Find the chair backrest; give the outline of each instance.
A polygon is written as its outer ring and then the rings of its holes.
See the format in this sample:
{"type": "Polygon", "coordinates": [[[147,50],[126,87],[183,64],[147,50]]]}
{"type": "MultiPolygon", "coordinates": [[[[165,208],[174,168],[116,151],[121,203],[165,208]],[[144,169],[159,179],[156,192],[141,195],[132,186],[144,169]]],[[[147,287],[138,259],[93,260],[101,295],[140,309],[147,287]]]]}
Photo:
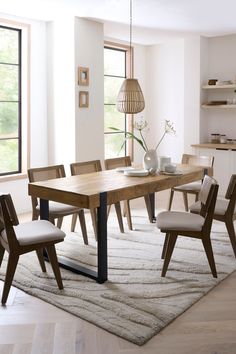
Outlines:
{"type": "Polygon", "coordinates": [[[230,179],[230,180],[225,196],[226,199],[229,199],[229,203],[227,208],[227,212],[225,213],[229,214],[229,212],[232,216],[235,212],[236,214],[235,206],[236,208],[236,174],[233,174],[230,179]]]}
{"type": "MultiPolygon", "coordinates": [[[[65,177],[65,170],[63,165],[53,165],[55,166],[51,166],[36,168],[28,169],[28,174],[29,182],[37,182],[42,181],[59,178],[65,177]]],[[[31,197],[32,203],[32,207],[35,208],[38,204],[37,198],[35,197],[31,197]]]]}
{"type": "Polygon", "coordinates": [[[204,224],[203,229],[210,232],[211,227],[215,208],[216,201],[218,190],[218,186],[217,182],[214,178],[210,177],[207,175],[205,175],[203,181],[199,195],[199,199],[201,203],[201,206],[200,215],[206,218],[204,224]]]}
{"type": "Polygon", "coordinates": [[[14,248],[19,246],[19,244],[16,237],[13,226],[15,226],[19,224],[18,218],[16,213],[12,199],[10,194],[3,194],[1,195],[0,196],[0,234],[5,231],[7,239],[7,241],[10,250],[14,250],[14,248]]]}
{"type": "Polygon", "coordinates": [[[183,154],[182,159],[182,164],[186,164],[196,166],[207,167],[207,172],[208,176],[212,176],[213,174],[214,157],[212,156],[202,156],[186,154],[183,154]]]}
{"type": "Polygon", "coordinates": [[[126,167],[131,166],[131,160],[130,156],[124,156],[126,157],[122,157],[107,159],[104,161],[105,165],[105,169],[108,170],[114,169],[120,167],[126,167]]]}
{"type": "Polygon", "coordinates": [[[77,175],[96,172],[102,171],[101,163],[100,160],[94,160],[92,161],[80,162],[72,163],[70,164],[71,174],[72,175],[77,175]]]}

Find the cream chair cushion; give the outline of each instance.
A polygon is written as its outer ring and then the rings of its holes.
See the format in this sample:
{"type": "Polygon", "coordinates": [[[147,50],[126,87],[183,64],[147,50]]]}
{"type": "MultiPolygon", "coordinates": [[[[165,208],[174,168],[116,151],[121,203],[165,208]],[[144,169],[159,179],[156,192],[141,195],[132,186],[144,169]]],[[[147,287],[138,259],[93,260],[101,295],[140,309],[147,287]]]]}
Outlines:
{"type": "MultiPolygon", "coordinates": [[[[64,216],[68,213],[68,215],[70,215],[74,213],[77,213],[79,209],[78,207],[71,206],[66,204],[49,201],[49,206],[50,214],[54,214],[64,216]]],[[[38,210],[40,210],[40,206],[39,205],[35,208],[38,210]]]]}
{"type": "Polygon", "coordinates": [[[201,186],[202,184],[199,180],[198,182],[194,182],[178,186],[174,187],[173,189],[178,191],[178,190],[182,191],[182,190],[187,192],[190,191],[200,192],[201,186]]]}
{"type": "MultiPolygon", "coordinates": [[[[217,215],[225,215],[225,213],[227,209],[229,202],[229,200],[224,198],[218,198],[216,202],[216,204],[214,214],[217,215]]],[[[197,202],[190,206],[190,212],[195,213],[199,213],[201,208],[201,204],[199,200],[198,202],[197,202]]],[[[234,212],[235,214],[236,212],[236,206],[234,212]]]]}
{"type": "Polygon", "coordinates": [[[183,212],[165,211],[167,212],[162,212],[158,214],[157,219],[157,227],[162,230],[174,230],[179,231],[177,230],[188,231],[201,231],[203,225],[205,220],[203,217],[197,214],[192,214],[187,212],[183,212]]]}
{"type": "MultiPolygon", "coordinates": [[[[66,235],[63,231],[59,229],[47,220],[36,220],[29,222],[23,223],[16,226],[13,226],[15,231],[16,237],[20,245],[22,246],[39,243],[44,243],[50,241],[54,241],[63,240],[66,235]]],[[[5,230],[3,230],[1,235],[5,242],[8,242],[5,230]]]]}

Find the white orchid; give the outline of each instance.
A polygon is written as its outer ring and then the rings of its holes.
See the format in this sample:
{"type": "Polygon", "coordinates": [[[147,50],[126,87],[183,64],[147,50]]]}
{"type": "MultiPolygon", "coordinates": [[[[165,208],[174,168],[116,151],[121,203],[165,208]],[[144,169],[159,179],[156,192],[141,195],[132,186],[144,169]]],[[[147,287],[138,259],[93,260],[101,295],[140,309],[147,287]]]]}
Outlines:
{"type": "MultiPolygon", "coordinates": [[[[145,139],[143,134],[144,130],[146,133],[147,131],[148,122],[142,119],[138,121],[136,121],[133,125],[135,129],[139,131],[140,137],[139,139],[135,134],[134,134],[130,132],[126,132],[126,139],[133,139],[137,141],[145,151],[149,150],[145,139]]],[[[165,125],[164,132],[161,138],[157,144],[155,148],[156,151],[157,149],[164,138],[166,134],[176,134],[176,132],[174,128],[174,124],[170,121],[169,120],[165,120],[165,125]]],[[[108,127],[112,130],[116,131],[123,132],[122,130],[112,127],[108,127]]]]}

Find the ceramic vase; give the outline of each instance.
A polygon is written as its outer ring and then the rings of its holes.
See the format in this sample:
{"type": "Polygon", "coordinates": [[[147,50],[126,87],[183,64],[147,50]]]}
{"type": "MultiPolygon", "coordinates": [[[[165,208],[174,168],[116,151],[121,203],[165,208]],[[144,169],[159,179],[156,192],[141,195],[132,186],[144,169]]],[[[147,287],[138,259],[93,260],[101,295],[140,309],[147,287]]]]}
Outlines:
{"type": "Polygon", "coordinates": [[[156,172],[158,168],[158,161],[157,154],[156,150],[152,149],[146,151],[143,157],[143,166],[145,170],[150,170],[154,172],[156,172]]]}

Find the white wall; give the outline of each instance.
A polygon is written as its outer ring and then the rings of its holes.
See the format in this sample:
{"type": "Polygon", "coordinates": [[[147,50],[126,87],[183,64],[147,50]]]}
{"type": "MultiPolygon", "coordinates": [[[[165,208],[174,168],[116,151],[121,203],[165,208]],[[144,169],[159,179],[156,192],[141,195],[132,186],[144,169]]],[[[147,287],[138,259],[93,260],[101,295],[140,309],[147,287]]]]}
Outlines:
{"type": "Polygon", "coordinates": [[[75,76],[78,77],[78,67],[80,66],[89,68],[90,81],[88,86],[79,86],[76,82],[75,89],[75,120],[76,152],[75,161],[81,161],[99,159],[103,160],[104,156],[104,68],[103,49],[104,43],[103,30],[103,26],[101,23],[79,18],[75,18],[75,76]],[[89,92],[89,108],[79,108],[78,96],[80,90],[89,92]]]}
{"type": "MultiPolygon", "coordinates": [[[[0,14],[0,18],[28,24],[31,26],[31,40],[30,44],[31,48],[30,52],[31,56],[30,74],[31,78],[30,93],[30,166],[43,165],[48,163],[47,148],[47,125],[46,102],[46,41],[46,27],[44,22],[31,20],[0,14]]],[[[28,179],[22,179],[8,182],[0,182],[0,191],[6,193],[11,193],[17,210],[19,212],[29,211],[31,208],[30,198],[28,196],[28,179]]]]}
{"type": "MultiPolygon", "coordinates": [[[[142,45],[138,45],[136,44],[133,46],[134,50],[134,78],[138,79],[140,85],[144,96],[145,102],[146,105],[147,94],[146,79],[146,47],[142,45]]],[[[137,142],[133,142],[134,152],[134,164],[138,165],[138,164],[142,163],[143,155],[144,155],[144,151],[137,142]]],[[[134,121],[142,117],[142,119],[147,120],[146,111],[146,107],[143,111],[138,114],[134,115],[134,121]]],[[[138,137],[138,132],[134,130],[134,132],[138,137]]]]}
{"type": "Polygon", "coordinates": [[[164,120],[166,119],[173,122],[177,132],[177,136],[167,135],[161,144],[157,151],[158,155],[171,156],[173,161],[179,161],[183,151],[184,127],[184,40],[181,39],[163,44],[147,47],[146,68],[146,118],[149,124],[149,132],[147,136],[148,143],[150,147],[154,148],[164,131],[164,120]]]}
{"type": "Polygon", "coordinates": [[[184,151],[183,152],[187,153],[191,153],[192,149],[190,144],[198,143],[200,138],[200,128],[199,124],[200,108],[200,36],[194,36],[184,40],[184,136],[183,134],[184,151]]]}
{"type": "Polygon", "coordinates": [[[64,164],[68,172],[68,165],[75,160],[75,97],[74,93],[75,79],[74,71],[75,66],[74,51],[74,17],[65,17],[63,21],[58,19],[47,24],[47,61],[48,65],[47,69],[48,87],[48,120],[49,142],[48,148],[49,158],[49,164],[64,164]]]}
{"type": "MultiPolygon", "coordinates": [[[[206,79],[208,76],[208,63],[209,57],[208,59],[209,45],[209,39],[205,37],[201,37],[200,40],[200,85],[199,89],[200,93],[200,98],[199,107],[200,107],[202,103],[207,101],[207,92],[206,90],[202,90],[201,88],[205,83],[206,85],[206,79]]],[[[196,136],[196,143],[203,143],[208,141],[209,140],[208,133],[209,128],[208,127],[208,122],[207,114],[208,114],[207,110],[202,109],[200,108],[199,113],[199,135],[198,139],[196,136]]]]}

